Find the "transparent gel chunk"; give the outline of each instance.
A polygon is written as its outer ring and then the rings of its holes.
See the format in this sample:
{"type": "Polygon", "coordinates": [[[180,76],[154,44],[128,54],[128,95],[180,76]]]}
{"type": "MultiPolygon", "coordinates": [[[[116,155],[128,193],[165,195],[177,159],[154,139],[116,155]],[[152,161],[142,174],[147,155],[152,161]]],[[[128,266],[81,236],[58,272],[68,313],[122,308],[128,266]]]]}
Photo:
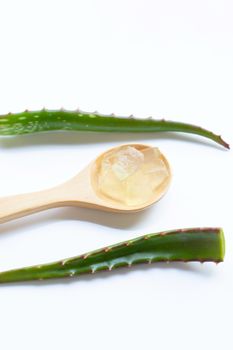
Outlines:
{"type": "Polygon", "coordinates": [[[142,205],[153,199],[156,192],[159,188],[169,176],[168,170],[159,150],[156,148],[147,148],[139,150],[132,146],[125,146],[118,150],[107,153],[103,158],[100,165],[98,180],[98,187],[100,192],[105,196],[129,206],[135,206],[142,205]]]}

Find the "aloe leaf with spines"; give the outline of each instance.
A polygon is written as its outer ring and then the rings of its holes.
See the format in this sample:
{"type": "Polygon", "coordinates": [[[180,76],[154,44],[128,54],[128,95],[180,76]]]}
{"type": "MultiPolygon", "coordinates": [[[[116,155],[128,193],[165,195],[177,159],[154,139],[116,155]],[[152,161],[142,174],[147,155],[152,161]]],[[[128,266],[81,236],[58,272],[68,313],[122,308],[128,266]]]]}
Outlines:
{"type": "Polygon", "coordinates": [[[209,261],[218,263],[223,261],[225,252],[224,234],[222,228],[192,228],[190,229],[182,229],[162,232],[155,234],[149,234],[117,244],[100,249],[78,256],[47,264],[28,267],[2,272],[0,274],[0,283],[17,282],[67,277],[75,277],[84,274],[92,274],[102,270],[110,270],[126,266],[131,266],[137,264],[160,262],[174,262],[178,261],[185,262],[198,261],[202,263],[209,261]]]}
{"type": "Polygon", "coordinates": [[[125,132],[132,133],[163,132],[180,132],[194,134],[210,139],[228,149],[229,145],[218,135],[210,131],[197,126],[185,123],[173,121],[168,121],[163,119],[159,120],[150,118],[144,119],[140,119],[132,117],[125,118],[112,115],[102,115],[96,112],[92,113],[89,113],[78,110],[74,111],[68,111],[63,109],[57,110],[49,110],[44,109],[37,111],[30,111],[26,110],[21,113],[11,113],[0,116],[0,135],[15,135],[58,130],[84,131],[101,132],[125,132]]]}

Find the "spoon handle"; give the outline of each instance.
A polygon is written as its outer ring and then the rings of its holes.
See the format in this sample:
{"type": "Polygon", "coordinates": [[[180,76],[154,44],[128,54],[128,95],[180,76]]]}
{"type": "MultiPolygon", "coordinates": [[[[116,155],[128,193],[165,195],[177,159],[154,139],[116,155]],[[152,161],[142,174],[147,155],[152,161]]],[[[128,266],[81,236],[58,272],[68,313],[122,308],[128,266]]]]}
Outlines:
{"type": "Polygon", "coordinates": [[[23,194],[15,195],[7,197],[0,198],[0,223],[2,223],[25,216],[41,211],[56,207],[63,206],[64,202],[61,197],[60,191],[58,190],[59,186],[51,189],[45,190],[38,192],[23,194]]]}

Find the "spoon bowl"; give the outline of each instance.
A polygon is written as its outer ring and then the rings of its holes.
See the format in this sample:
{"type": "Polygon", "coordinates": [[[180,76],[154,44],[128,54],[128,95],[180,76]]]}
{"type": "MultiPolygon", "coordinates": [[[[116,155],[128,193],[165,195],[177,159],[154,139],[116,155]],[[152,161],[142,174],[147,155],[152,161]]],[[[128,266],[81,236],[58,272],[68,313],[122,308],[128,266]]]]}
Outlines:
{"type": "Polygon", "coordinates": [[[38,192],[0,198],[0,223],[2,223],[37,212],[51,208],[67,206],[76,206],[96,209],[113,212],[134,212],[142,210],[150,206],[159,200],[166,192],[171,180],[171,172],[169,164],[164,155],[156,148],[140,144],[130,144],[115,147],[103,153],[93,161],[79,173],[68,181],[53,188],[38,192]]]}

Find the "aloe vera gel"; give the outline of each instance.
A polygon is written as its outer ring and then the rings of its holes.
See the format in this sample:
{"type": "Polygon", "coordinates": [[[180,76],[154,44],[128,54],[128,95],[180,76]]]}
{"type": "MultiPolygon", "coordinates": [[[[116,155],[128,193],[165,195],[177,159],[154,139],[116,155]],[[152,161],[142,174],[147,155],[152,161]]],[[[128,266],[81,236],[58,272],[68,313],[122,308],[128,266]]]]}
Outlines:
{"type": "Polygon", "coordinates": [[[169,179],[169,171],[168,166],[164,158],[158,148],[150,148],[138,149],[132,146],[123,146],[122,148],[108,152],[102,158],[99,166],[98,179],[98,188],[100,193],[105,196],[116,201],[120,202],[129,206],[134,206],[141,205],[148,202],[155,197],[155,191],[160,191],[162,187],[166,184],[169,179]]]}

